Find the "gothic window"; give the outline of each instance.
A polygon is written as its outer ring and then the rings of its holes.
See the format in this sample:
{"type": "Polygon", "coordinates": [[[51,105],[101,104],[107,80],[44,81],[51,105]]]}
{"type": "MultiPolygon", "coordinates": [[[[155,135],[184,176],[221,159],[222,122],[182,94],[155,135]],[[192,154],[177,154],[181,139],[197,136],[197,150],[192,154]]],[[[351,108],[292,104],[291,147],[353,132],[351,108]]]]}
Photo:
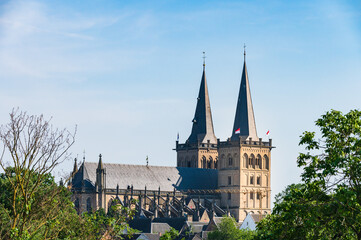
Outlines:
{"type": "Polygon", "coordinates": [[[248,155],[246,154],[244,154],[243,159],[243,167],[246,168],[248,167],[248,155]]]}
{"type": "Polygon", "coordinates": [[[228,193],[228,200],[231,200],[231,193],[228,193]]]}
{"type": "Polygon", "coordinates": [[[260,193],[257,193],[257,200],[261,199],[260,198],[260,193]]]}
{"type": "Polygon", "coordinates": [[[207,168],[210,169],[211,169],[211,162],[209,160],[207,163],[207,168]]]}
{"type": "Polygon", "coordinates": [[[218,166],[218,162],[216,157],[216,161],[214,163],[214,167],[216,170],[218,166]]]}
{"type": "Polygon", "coordinates": [[[253,200],[254,198],[254,193],[252,191],[250,194],[250,199],[253,200]]]}
{"type": "Polygon", "coordinates": [[[206,168],[206,157],[204,156],[202,156],[202,162],[203,168],[206,168]]]}
{"type": "Polygon", "coordinates": [[[209,160],[209,167],[207,168],[211,168],[210,169],[214,167],[213,165],[214,165],[213,159],[210,155],[209,160]]]}
{"type": "Polygon", "coordinates": [[[267,156],[268,155],[264,155],[265,161],[265,167],[268,171],[269,169],[269,160],[267,156]]]}
{"type": "Polygon", "coordinates": [[[261,155],[258,154],[257,156],[256,163],[257,167],[261,169],[262,169],[262,160],[261,162],[262,158],[261,155]]]}
{"type": "Polygon", "coordinates": [[[228,165],[231,166],[233,165],[233,161],[232,157],[229,157],[228,160],[228,165]]]}
{"type": "Polygon", "coordinates": [[[250,184],[254,184],[254,176],[251,176],[250,179],[250,184]]]}
{"type": "Polygon", "coordinates": [[[250,166],[253,168],[255,168],[255,156],[252,154],[251,153],[250,160],[250,166]]]}
{"type": "Polygon", "coordinates": [[[260,178],[262,177],[258,176],[257,179],[257,185],[260,185],[260,181],[261,179],[260,178]]]}
{"type": "Polygon", "coordinates": [[[87,211],[89,214],[92,210],[91,203],[91,199],[89,196],[87,199],[87,211]]]}
{"type": "Polygon", "coordinates": [[[74,201],[75,208],[78,214],[79,214],[80,211],[79,206],[80,205],[79,202],[79,198],[76,198],[75,203],[74,201]]]}
{"type": "Polygon", "coordinates": [[[231,176],[228,176],[228,185],[231,185],[231,176]]]}

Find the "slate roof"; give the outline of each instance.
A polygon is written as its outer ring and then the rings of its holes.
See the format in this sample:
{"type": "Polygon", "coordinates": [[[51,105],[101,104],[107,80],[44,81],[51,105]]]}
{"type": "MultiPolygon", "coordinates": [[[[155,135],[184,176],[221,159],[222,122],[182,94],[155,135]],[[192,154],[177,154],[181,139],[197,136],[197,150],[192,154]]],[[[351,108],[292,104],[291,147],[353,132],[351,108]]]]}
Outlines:
{"type": "MultiPolygon", "coordinates": [[[[160,187],[160,191],[173,191],[174,188],[179,191],[211,189],[217,189],[218,179],[218,170],[214,169],[185,168],[181,167],[150,166],[138,165],[116,164],[102,163],[106,173],[106,188],[111,189],[116,189],[118,183],[119,185],[119,189],[127,189],[127,187],[133,185],[133,190],[143,190],[147,185],[147,190],[156,191],[160,187]]],[[[96,174],[98,163],[88,162],[84,162],[75,175],[72,183],[74,189],[79,189],[83,186],[89,190],[95,190],[96,174]]]]}
{"type": "Polygon", "coordinates": [[[188,139],[188,143],[198,143],[198,141],[202,143],[207,143],[208,139],[212,144],[217,144],[217,139],[214,133],[214,129],[213,124],[210,103],[205,72],[205,64],[203,64],[203,72],[197,102],[195,114],[192,122],[193,122],[192,130],[191,134],[188,139]]]}
{"type": "Polygon", "coordinates": [[[266,214],[251,214],[251,216],[253,220],[256,224],[260,221],[265,217],[266,217],[266,214]]]}
{"type": "Polygon", "coordinates": [[[170,230],[171,229],[170,225],[169,225],[166,223],[164,223],[152,222],[151,226],[152,230],[151,228],[151,233],[159,233],[164,234],[165,232],[170,230]]]}
{"type": "Polygon", "coordinates": [[[155,218],[153,221],[153,223],[166,223],[170,226],[178,231],[180,231],[186,222],[186,218],[184,217],[178,217],[176,218],[155,218]]]}
{"type": "Polygon", "coordinates": [[[142,233],[137,239],[138,240],[159,240],[160,236],[157,234],[146,233],[142,233]]]}
{"type": "MultiPolygon", "coordinates": [[[[258,137],[257,134],[254,114],[250,88],[247,70],[245,58],[244,56],[244,64],[242,74],[240,87],[235,117],[233,130],[231,140],[238,140],[240,135],[245,140],[251,137],[253,141],[258,141],[258,137]],[[236,130],[240,129],[240,133],[236,135],[236,130]]],[[[245,57],[245,52],[244,55],[245,57]]]]}

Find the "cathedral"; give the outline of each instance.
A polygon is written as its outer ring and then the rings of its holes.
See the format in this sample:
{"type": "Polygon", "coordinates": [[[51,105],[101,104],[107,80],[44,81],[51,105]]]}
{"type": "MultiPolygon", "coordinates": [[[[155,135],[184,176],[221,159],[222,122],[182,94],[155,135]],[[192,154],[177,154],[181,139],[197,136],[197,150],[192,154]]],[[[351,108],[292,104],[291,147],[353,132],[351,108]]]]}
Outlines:
{"type": "Polygon", "coordinates": [[[101,208],[107,210],[116,203],[125,206],[132,204],[137,208],[137,217],[154,219],[163,218],[185,218],[189,221],[209,222],[212,218],[231,214],[237,221],[243,221],[248,214],[270,214],[270,185],[272,140],[263,141],[257,134],[256,125],[246,64],[246,56],[244,52],[244,62],[232,133],[230,137],[224,141],[217,139],[214,130],[204,62],[202,75],[195,113],[192,123],[192,129],[189,138],[183,143],[176,141],[175,151],[177,152],[177,167],[119,164],[104,163],[100,154],[98,162],[88,162],[84,160],[79,168],[75,159],[70,186],[75,207],[78,213],[88,212],[101,208]]]}

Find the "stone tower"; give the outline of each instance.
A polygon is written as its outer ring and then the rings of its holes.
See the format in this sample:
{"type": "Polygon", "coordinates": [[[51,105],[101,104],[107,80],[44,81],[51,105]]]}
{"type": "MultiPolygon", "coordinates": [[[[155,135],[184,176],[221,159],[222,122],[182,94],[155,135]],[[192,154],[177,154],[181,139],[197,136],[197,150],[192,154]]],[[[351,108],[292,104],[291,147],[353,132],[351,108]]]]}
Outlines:
{"type": "Polygon", "coordinates": [[[177,161],[177,167],[182,167],[205,168],[216,169],[218,161],[217,140],[214,131],[211,110],[205,71],[205,62],[203,62],[203,71],[197,102],[195,114],[192,121],[193,123],[191,134],[184,144],[179,144],[178,140],[176,141],[177,161]]]}
{"type": "Polygon", "coordinates": [[[238,220],[243,220],[248,213],[270,213],[270,166],[272,143],[271,139],[268,141],[263,141],[257,135],[256,127],[248,76],[245,58],[246,54],[244,51],[244,62],[239,93],[235,117],[232,135],[225,143],[218,140],[218,153],[220,161],[219,164],[218,186],[221,193],[221,207],[230,209],[230,213],[238,220]]]}

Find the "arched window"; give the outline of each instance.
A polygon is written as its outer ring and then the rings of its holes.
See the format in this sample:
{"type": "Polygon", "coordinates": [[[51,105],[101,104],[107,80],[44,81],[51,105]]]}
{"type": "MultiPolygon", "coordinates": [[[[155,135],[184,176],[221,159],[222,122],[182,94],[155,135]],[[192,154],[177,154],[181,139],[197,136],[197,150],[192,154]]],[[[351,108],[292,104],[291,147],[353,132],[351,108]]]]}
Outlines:
{"type": "Polygon", "coordinates": [[[250,179],[250,183],[251,185],[254,184],[254,176],[251,176],[250,179]]]}
{"type": "Polygon", "coordinates": [[[89,214],[92,210],[91,203],[91,199],[89,196],[87,199],[87,211],[89,214]]]}
{"type": "Polygon", "coordinates": [[[250,156],[250,167],[255,168],[255,157],[252,153],[250,156]]]}
{"type": "Polygon", "coordinates": [[[207,168],[210,169],[211,169],[211,160],[210,158],[207,162],[207,168]]]}
{"type": "Polygon", "coordinates": [[[206,157],[204,156],[202,156],[202,168],[206,168],[206,157]]]}
{"type": "Polygon", "coordinates": [[[214,168],[214,164],[213,159],[210,155],[209,160],[209,164],[208,162],[209,166],[209,167],[207,168],[212,169],[214,168]]]}
{"type": "Polygon", "coordinates": [[[74,200],[74,205],[76,210],[78,214],[80,213],[80,209],[79,206],[80,206],[79,202],[79,198],[76,198],[75,202],[74,200]]]}
{"type": "Polygon", "coordinates": [[[230,154],[228,157],[228,164],[229,168],[231,166],[233,166],[233,160],[230,154]]]}
{"type": "Polygon", "coordinates": [[[218,169],[218,158],[217,156],[214,162],[214,168],[217,169],[218,169]]]}
{"type": "Polygon", "coordinates": [[[265,167],[268,171],[269,169],[269,159],[266,154],[265,156],[264,154],[265,163],[265,167]]]}
{"type": "Polygon", "coordinates": [[[257,185],[260,185],[261,183],[261,177],[259,175],[257,178],[257,185]]]}
{"type": "Polygon", "coordinates": [[[262,168],[262,164],[261,161],[262,163],[262,159],[261,155],[258,154],[256,160],[256,168],[260,168],[261,169],[262,168]]]}
{"type": "Polygon", "coordinates": [[[243,159],[243,167],[246,168],[248,167],[248,155],[246,154],[244,154],[243,159]]]}

